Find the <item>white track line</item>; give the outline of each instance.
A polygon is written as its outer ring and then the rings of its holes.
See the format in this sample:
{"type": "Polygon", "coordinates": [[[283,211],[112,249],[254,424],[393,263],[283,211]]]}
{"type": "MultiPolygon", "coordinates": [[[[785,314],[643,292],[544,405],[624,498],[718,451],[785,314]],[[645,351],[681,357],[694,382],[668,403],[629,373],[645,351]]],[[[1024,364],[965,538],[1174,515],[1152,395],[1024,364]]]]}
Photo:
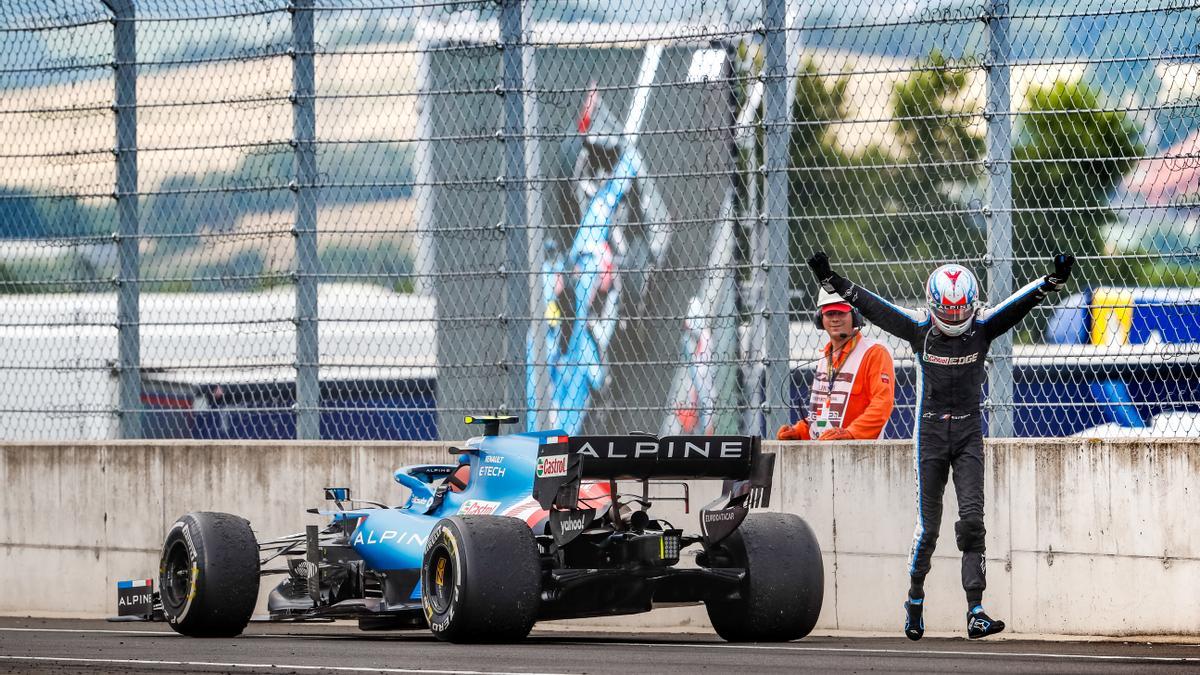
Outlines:
{"type": "Polygon", "coordinates": [[[256,663],[214,662],[129,659],[110,659],[28,656],[8,656],[0,655],[0,661],[21,661],[94,664],[147,665],[183,667],[210,667],[236,669],[286,669],[308,671],[324,671],[366,673],[387,673],[433,675],[562,675],[535,673],[520,671],[505,672],[501,671],[474,671],[459,669],[450,670],[331,666],[327,665],[307,665],[256,663]]]}
{"type": "MultiPolygon", "coordinates": [[[[848,653],[925,656],[931,655],[948,656],[987,656],[1007,658],[1029,658],[1134,662],[1200,663],[1200,656],[1188,657],[1046,653],[1036,652],[1016,652],[981,650],[944,650],[838,647],[820,647],[789,643],[773,645],[758,644],[754,645],[711,643],[661,643],[564,641],[554,640],[551,645],[593,646],[597,645],[656,648],[757,650],[834,653],[848,653]]],[[[88,633],[99,634],[143,635],[181,637],[177,632],[166,631],[95,629],[34,628],[0,627],[0,632],[88,633]]],[[[308,638],[333,637],[315,633],[311,634],[256,634],[245,636],[252,638],[308,638]]],[[[458,671],[414,670],[394,670],[381,672],[423,673],[462,672],[458,671]]],[[[22,658],[1,656],[0,658],[22,658]]]]}
{"type": "MultiPolygon", "coordinates": [[[[89,634],[137,635],[175,638],[185,637],[175,631],[119,629],[91,629],[0,627],[0,633],[10,632],[89,634]]],[[[358,637],[359,633],[252,633],[244,634],[240,638],[261,639],[282,639],[293,638],[300,639],[323,638],[328,639],[332,638],[351,639],[358,637]]],[[[430,638],[433,634],[427,634],[430,638]]]]}
{"type": "Polygon", "coordinates": [[[142,630],[98,629],[75,629],[53,628],[33,628],[11,627],[0,627],[0,632],[68,633],[113,634],[132,635],[180,636],[181,635],[173,631],[142,630]]]}
{"type": "MultiPolygon", "coordinates": [[[[952,656],[1065,659],[1138,662],[1143,661],[1181,663],[1200,662],[1200,657],[1180,657],[1112,655],[1066,654],[1027,652],[937,650],[880,648],[832,647],[810,647],[786,644],[774,645],[757,645],[702,643],[646,643],[624,642],[607,644],[631,647],[683,648],[688,649],[704,648],[710,649],[773,650],[779,651],[876,654],[921,656],[935,655],[952,656]]],[[[557,642],[557,644],[588,645],[592,642],[557,642]]]]}

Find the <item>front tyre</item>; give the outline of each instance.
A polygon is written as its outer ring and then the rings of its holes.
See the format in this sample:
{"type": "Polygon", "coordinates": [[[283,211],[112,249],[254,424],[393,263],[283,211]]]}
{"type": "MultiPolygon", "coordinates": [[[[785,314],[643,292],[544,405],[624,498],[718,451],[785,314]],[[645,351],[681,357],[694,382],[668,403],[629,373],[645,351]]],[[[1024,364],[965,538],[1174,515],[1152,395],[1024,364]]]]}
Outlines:
{"type": "Polygon", "coordinates": [[[541,569],[538,547],[528,526],[521,520],[499,516],[456,516],[440,520],[430,534],[425,550],[421,573],[422,603],[427,620],[433,634],[440,639],[455,643],[517,641],[527,636],[536,620],[541,594],[541,569]]]}
{"type": "Polygon", "coordinates": [[[707,600],[706,607],[711,622],[719,636],[730,642],[785,641],[802,638],[810,633],[816,624],[822,606],[824,575],[820,547],[810,527],[797,515],[778,513],[752,513],[720,546],[724,559],[733,566],[744,567],[747,572],[739,599],[726,601],[707,600]]]}
{"type": "Polygon", "coordinates": [[[248,521],[230,514],[211,512],[193,512],[180,517],[168,532],[160,561],[159,588],[164,613],[169,624],[176,632],[193,637],[231,637],[240,634],[248,623],[256,604],[259,586],[259,548],[248,521]]]}

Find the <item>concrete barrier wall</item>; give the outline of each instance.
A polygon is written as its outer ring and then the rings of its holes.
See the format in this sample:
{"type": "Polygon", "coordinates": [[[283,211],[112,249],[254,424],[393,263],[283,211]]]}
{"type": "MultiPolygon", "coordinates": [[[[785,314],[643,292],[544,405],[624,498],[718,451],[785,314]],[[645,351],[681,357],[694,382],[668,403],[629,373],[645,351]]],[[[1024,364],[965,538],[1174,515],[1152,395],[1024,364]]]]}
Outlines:
{"type": "MultiPolygon", "coordinates": [[[[0,589],[0,615],[105,616],[113,613],[116,580],[154,575],[162,536],[177,516],[189,510],[220,510],[247,516],[262,537],[301,531],[304,524],[323,522],[303,509],[320,504],[322,486],[350,485],[358,496],[398,504],[405,492],[390,479],[395,466],[448,460],[443,443],[142,443],[108,442],[72,445],[0,444],[0,589]]],[[[1008,620],[1014,632],[1074,635],[1200,634],[1200,443],[1183,440],[1061,440],[989,441],[986,484],[989,588],[984,599],[992,614],[1008,620]]],[[[899,626],[915,512],[911,444],[884,442],[766,444],[778,452],[774,508],[801,514],[812,526],[824,550],[827,594],[819,628],[894,632],[899,626]]],[[[927,624],[931,631],[961,631],[965,606],[953,533],[957,502],[949,485],[940,541],[927,587],[927,624]]],[[[613,621],[622,626],[706,626],[703,608],[682,608],[613,621]]],[[[716,488],[712,483],[693,489],[693,514],[684,517],[677,504],[665,505],[674,523],[695,530],[695,511],[716,488]]]]}
{"type": "MultiPolygon", "coordinates": [[[[989,442],[985,484],[989,586],[984,600],[993,616],[1005,618],[1016,632],[1079,635],[1200,634],[1200,524],[1200,444],[1186,441],[1091,441],[1058,439],[989,442]]],[[[895,631],[899,625],[916,510],[911,446],[885,442],[853,444],[801,444],[782,452],[782,509],[806,515],[826,552],[826,606],[821,626],[848,630],[895,631]]],[[[952,483],[948,487],[939,542],[927,584],[926,623],[933,630],[962,630],[966,606],[960,583],[960,560],[954,537],[957,505],[952,483]]]]}

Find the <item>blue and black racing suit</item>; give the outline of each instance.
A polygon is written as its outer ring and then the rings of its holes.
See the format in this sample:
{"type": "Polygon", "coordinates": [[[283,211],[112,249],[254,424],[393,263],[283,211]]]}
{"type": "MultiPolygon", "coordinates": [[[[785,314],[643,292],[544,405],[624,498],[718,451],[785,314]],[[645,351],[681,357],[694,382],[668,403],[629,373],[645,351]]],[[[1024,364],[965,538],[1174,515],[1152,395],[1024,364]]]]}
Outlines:
{"type": "Polygon", "coordinates": [[[927,309],[908,310],[895,305],[835,274],[826,280],[837,293],[880,328],[909,342],[919,365],[917,390],[915,464],[918,500],[918,517],[908,568],[911,580],[910,597],[924,598],[923,585],[939,533],[944,490],[951,468],[959,505],[959,519],[955,525],[957,544],[962,553],[962,582],[970,607],[980,603],[985,586],[984,467],[980,399],[985,373],[985,359],[992,341],[1020,322],[1055,286],[1043,278],[1028,284],[993,308],[983,308],[976,313],[972,326],[959,336],[948,336],[936,328],[927,309]]]}

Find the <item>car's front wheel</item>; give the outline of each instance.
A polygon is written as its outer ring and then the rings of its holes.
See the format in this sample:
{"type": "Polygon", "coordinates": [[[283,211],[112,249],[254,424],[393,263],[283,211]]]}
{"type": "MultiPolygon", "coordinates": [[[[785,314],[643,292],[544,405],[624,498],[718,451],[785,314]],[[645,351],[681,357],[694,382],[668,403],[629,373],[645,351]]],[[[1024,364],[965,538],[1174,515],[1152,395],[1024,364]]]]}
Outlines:
{"type": "Polygon", "coordinates": [[[239,635],[249,622],[257,600],[259,585],[259,569],[258,544],[247,520],[229,514],[212,512],[192,512],[179,518],[167,533],[160,561],[159,588],[164,613],[169,624],[176,632],[193,637],[229,637],[239,635]]]}
{"type": "Polygon", "coordinates": [[[541,568],[537,545],[529,528],[522,520],[499,516],[455,516],[438,521],[427,541],[421,573],[422,603],[430,629],[440,639],[452,642],[496,642],[520,640],[527,635],[536,621],[541,591],[541,568]]]}

